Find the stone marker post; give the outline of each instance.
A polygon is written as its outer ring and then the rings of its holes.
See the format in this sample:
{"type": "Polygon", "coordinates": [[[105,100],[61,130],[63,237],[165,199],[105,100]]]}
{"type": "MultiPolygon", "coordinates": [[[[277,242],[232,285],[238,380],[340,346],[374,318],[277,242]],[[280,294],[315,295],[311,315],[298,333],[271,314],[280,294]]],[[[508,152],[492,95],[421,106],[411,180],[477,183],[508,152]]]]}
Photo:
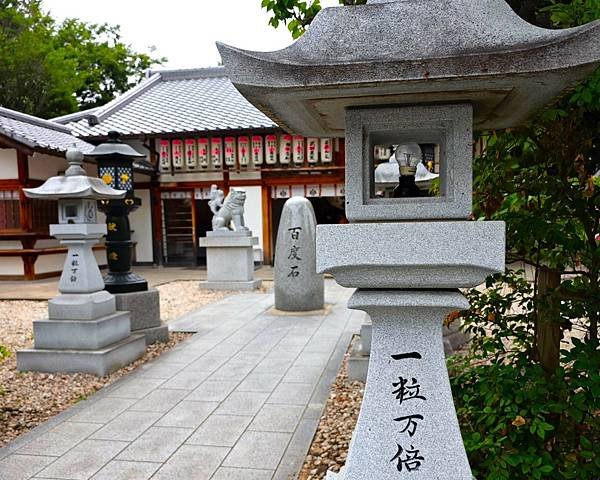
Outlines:
{"type": "MultiPolygon", "coordinates": [[[[567,30],[546,30],[527,24],[502,0],[369,0],[366,5],[322,9],[300,41],[278,52],[250,52],[218,43],[220,53],[232,82],[252,103],[273,117],[282,128],[309,136],[346,136],[346,225],[319,225],[317,229],[317,271],[331,273],[339,284],[357,289],[348,306],[367,312],[373,318],[371,356],[363,403],[344,471],[328,478],[342,480],[472,480],[454,408],[444,358],[442,323],[448,312],[469,307],[458,289],[479,285],[490,274],[504,270],[504,223],[468,221],[472,206],[472,131],[517,126],[568,86],[592,73],[600,63],[600,21],[567,30]],[[380,159],[374,154],[384,148],[413,143],[436,148],[432,163],[440,181],[439,194],[422,195],[413,188],[399,188],[392,194],[376,187],[374,175],[380,159]]],[[[414,185],[419,158],[399,152],[399,185],[414,185]]]]}
{"type": "Polygon", "coordinates": [[[324,276],[316,273],[316,219],[312,205],[309,200],[303,197],[292,197],[286,201],[281,216],[277,237],[274,268],[275,308],[284,311],[311,311],[323,309],[324,304],[324,276]]]}

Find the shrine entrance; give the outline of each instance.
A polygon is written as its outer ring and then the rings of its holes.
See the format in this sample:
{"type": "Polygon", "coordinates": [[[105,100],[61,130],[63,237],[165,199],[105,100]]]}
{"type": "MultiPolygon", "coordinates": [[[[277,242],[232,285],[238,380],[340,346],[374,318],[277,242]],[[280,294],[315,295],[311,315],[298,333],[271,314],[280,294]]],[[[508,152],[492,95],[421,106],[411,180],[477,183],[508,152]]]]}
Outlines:
{"type": "Polygon", "coordinates": [[[196,241],[194,237],[194,228],[193,199],[190,192],[167,192],[163,192],[163,197],[161,202],[162,210],[163,258],[164,265],[169,266],[190,266],[196,264],[196,241]],[[169,198],[164,198],[166,193],[169,198]]]}
{"type": "MultiPolygon", "coordinates": [[[[207,232],[212,230],[212,220],[213,214],[209,206],[208,200],[200,200],[196,199],[194,203],[195,205],[195,239],[197,243],[199,237],[206,237],[207,232]]],[[[201,266],[206,266],[206,247],[197,247],[196,254],[196,265],[201,266]]]]}

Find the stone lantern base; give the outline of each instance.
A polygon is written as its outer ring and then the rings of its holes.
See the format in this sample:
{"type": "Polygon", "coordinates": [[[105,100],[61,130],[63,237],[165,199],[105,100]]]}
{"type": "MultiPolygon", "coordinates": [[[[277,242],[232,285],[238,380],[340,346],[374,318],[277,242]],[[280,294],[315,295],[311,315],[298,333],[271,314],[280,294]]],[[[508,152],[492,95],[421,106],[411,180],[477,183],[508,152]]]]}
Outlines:
{"type": "Polygon", "coordinates": [[[49,318],[33,322],[34,330],[34,348],[17,350],[17,368],[21,371],[36,371],[52,373],[61,372],[80,372],[104,376],[134,361],[143,355],[146,346],[145,335],[131,334],[130,312],[116,310],[115,297],[107,292],[100,291],[93,294],[63,294],[50,301],[49,318]],[[101,315],[95,315],[99,310],[101,315]]]}
{"type": "Polygon", "coordinates": [[[17,351],[17,367],[19,371],[35,371],[51,373],[74,373],[78,372],[92,374],[98,376],[105,376],[136,360],[144,353],[146,344],[143,335],[131,335],[120,341],[95,350],[53,349],[25,349],[17,351]]]}
{"type": "Polygon", "coordinates": [[[91,248],[106,230],[105,225],[87,224],[63,224],[51,226],[51,233],[69,248],[59,286],[60,294],[49,301],[48,318],[33,322],[34,347],[17,351],[17,367],[19,371],[62,372],[80,372],[104,376],[134,361],[144,354],[146,343],[144,335],[131,335],[130,312],[117,310],[116,297],[102,289],[103,285],[102,279],[91,248]]]}

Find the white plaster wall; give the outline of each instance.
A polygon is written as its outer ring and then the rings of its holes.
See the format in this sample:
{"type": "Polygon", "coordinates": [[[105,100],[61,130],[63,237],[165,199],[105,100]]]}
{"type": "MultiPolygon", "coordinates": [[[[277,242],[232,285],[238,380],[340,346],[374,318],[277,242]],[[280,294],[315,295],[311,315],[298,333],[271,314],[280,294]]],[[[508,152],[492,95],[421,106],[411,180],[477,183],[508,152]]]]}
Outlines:
{"type": "Polygon", "coordinates": [[[24,266],[22,260],[20,256],[16,257],[0,257],[0,275],[24,275],[24,266]]]}
{"type": "MultiPolygon", "coordinates": [[[[65,157],[36,153],[31,157],[29,157],[29,175],[31,179],[45,180],[60,173],[64,173],[68,165],[65,157]]],[[[83,166],[88,176],[97,176],[97,167],[96,163],[85,161],[83,166]]]]}
{"type": "Polygon", "coordinates": [[[142,204],[140,208],[130,214],[130,223],[131,229],[135,232],[132,236],[132,241],[137,242],[136,249],[136,258],[137,262],[153,262],[153,238],[151,212],[150,190],[136,190],[135,192],[137,197],[141,198],[142,204]]]}
{"type": "MultiPolygon", "coordinates": [[[[19,241],[13,241],[3,240],[5,241],[0,241],[0,250],[15,250],[22,249],[23,247],[21,242],[19,241]]],[[[2,262],[2,260],[0,257],[0,262],[2,262]]]]}
{"type": "Polygon", "coordinates": [[[36,152],[30,157],[28,162],[29,172],[29,176],[31,179],[44,180],[57,175],[59,171],[63,171],[67,169],[67,164],[65,158],[61,157],[42,154],[36,152]]]}
{"type": "Polygon", "coordinates": [[[140,174],[142,173],[135,172],[134,175],[134,182],[137,183],[142,183],[150,182],[152,178],[150,175],[140,174]]]}
{"type": "MultiPolygon", "coordinates": [[[[20,256],[14,257],[0,257],[0,275],[24,275],[24,266],[22,260],[20,256]]],[[[0,250],[18,250],[22,248],[22,245],[20,241],[0,241],[0,250]]]]}
{"type": "Polygon", "coordinates": [[[0,149],[0,179],[18,179],[18,174],[17,153],[15,149],[0,149]]]}
{"type": "MultiPolygon", "coordinates": [[[[36,274],[41,274],[51,272],[61,272],[64,265],[66,254],[53,254],[51,255],[43,255],[39,256],[35,264],[35,270],[36,274]]],[[[105,250],[93,251],[99,266],[103,266],[107,264],[106,255],[105,250]]]]}
{"type": "Polygon", "coordinates": [[[37,240],[35,244],[35,248],[49,248],[58,247],[60,246],[60,242],[56,239],[55,238],[51,238],[49,239],[43,239],[37,240]]]}
{"type": "Polygon", "coordinates": [[[262,190],[260,186],[248,186],[246,187],[235,187],[246,191],[245,214],[245,220],[246,226],[252,230],[254,236],[258,237],[258,245],[254,247],[254,257],[255,261],[263,261],[263,242],[262,219],[262,190]]]}
{"type": "Polygon", "coordinates": [[[219,182],[223,181],[223,172],[195,172],[193,173],[177,173],[173,175],[166,173],[162,173],[159,178],[160,183],[190,182],[195,181],[193,182],[208,181],[219,182]]]}
{"type": "Polygon", "coordinates": [[[94,252],[97,262],[99,266],[106,266],[107,264],[106,250],[102,249],[104,250],[95,250],[94,252]]]}
{"type": "Polygon", "coordinates": [[[36,274],[41,274],[51,272],[58,272],[62,271],[64,265],[66,254],[53,254],[51,255],[40,255],[35,263],[35,270],[36,274]]]}

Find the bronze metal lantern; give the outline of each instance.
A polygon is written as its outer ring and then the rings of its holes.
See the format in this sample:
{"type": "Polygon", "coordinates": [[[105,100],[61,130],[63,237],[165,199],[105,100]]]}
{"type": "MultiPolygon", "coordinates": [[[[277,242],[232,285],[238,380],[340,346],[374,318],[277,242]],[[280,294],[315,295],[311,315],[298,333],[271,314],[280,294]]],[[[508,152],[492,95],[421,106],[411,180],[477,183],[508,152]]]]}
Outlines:
{"type": "Polygon", "coordinates": [[[128,293],[148,290],[147,281],[132,271],[133,244],[130,231],[129,213],[137,209],[141,204],[141,200],[134,195],[134,160],[146,157],[120,140],[118,132],[112,131],[108,133],[109,140],[99,145],[90,153],[85,156],[96,160],[98,167],[98,176],[108,185],[113,188],[126,191],[125,198],[116,200],[103,200],[99,202],[99,209],[106,214],[107,233],[106,238],[106,251],[108,263],[108,273],[104,276],[105,289],[111,293],[128,293]]]}

